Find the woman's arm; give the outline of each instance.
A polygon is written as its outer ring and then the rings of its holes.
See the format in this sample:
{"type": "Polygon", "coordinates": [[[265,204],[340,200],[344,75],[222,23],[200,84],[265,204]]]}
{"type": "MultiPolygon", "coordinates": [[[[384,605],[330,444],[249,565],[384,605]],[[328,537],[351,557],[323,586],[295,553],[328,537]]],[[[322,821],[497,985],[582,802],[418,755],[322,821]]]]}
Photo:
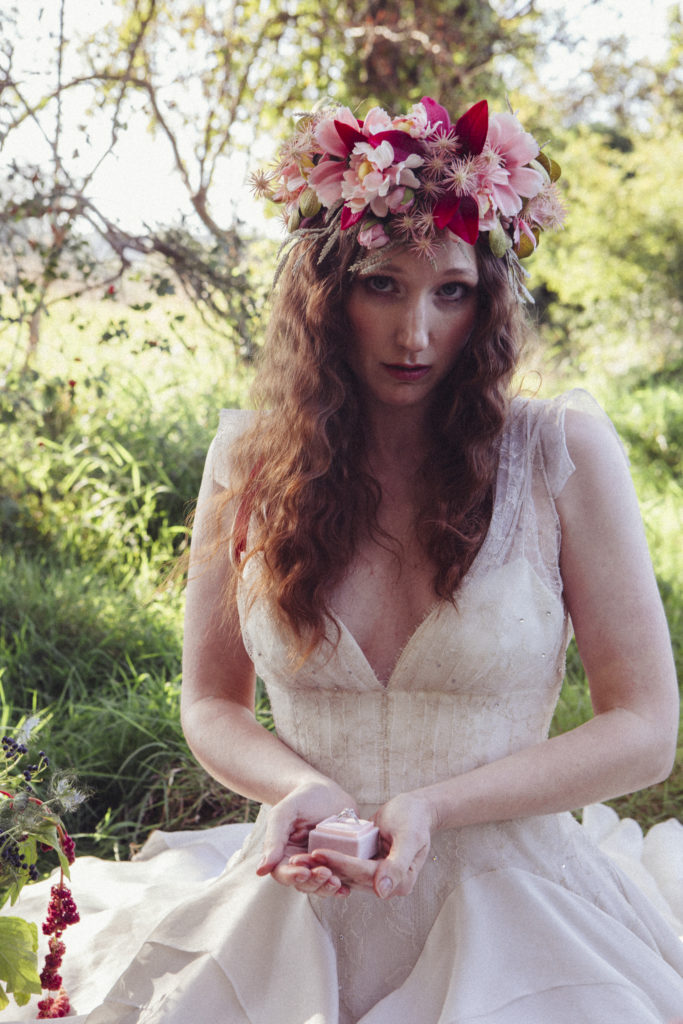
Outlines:
{"type": "Polygon", "coordinates": [[[561,570],[565,594],[579,650],[589,681],[594,718],[572,731],[478,769],[454,781],[452,793],[433,786],[429,795],[438,828],[577,808],[659,782],[670,773],[676,748],[678,713],[678,691],[668,631],[649,555],[634,490],[619,444],[608,426],[586,415],[566,413],[567,444],[576,468],[556,502],[562,526],[561,570]]]}
{"type": "Polygon", "coordinates": [[[327,884],[328,891],[338,891],[342,883],[326,868],[316,869],[316,875],[305,868],[293,869],[282,862],[291,846],[290,837],[296,838],[325,817],[355,804],[352,797],[306,762],[257,721],[254,714],[255,672],[242,640],[236,603],[225,606],[225,584],[231,569],[227,542],[216,544],[217,532],[227,538],[230,530],[218,528],[214,505],[221,490],[210,480],[210,469],[201,488],[195,518],[186,599],[181,717],[185,737],[195,757],[210,774],[228,788],[257,801],[275,805],[268,822],[262,874],[272,870],[278,880],[312,892],[327,884]]]}
{"type": "MultiPolygon", "coordinates": [[[[435,830],[574,809],[659,782],[670,773],[677,745],[678,695],[670,642],[631,479],[618,443],[608,426],[588,416],[567,412],[567,443],[576,468],[556,502],[562,526],[561,570],[566,599],[591,690],[594,718],[576,729],[456,777],[397,797],[381,808],[375,819],[392,852],[369,877],[359,876],[358,884],[373,885],[377,893],[384,877],[389,877],[393,894],[410,891],[431,833],[435,830]]],[[[344,874],[342,863],[329,858],[330,866],[344,874]]]]}

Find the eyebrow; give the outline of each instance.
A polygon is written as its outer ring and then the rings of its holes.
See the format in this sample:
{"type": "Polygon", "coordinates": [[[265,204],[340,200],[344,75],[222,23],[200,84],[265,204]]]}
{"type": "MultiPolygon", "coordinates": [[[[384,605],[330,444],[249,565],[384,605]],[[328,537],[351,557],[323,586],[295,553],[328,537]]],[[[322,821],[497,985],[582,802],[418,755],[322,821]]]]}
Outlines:
{"type": "MultiPolygon", "coordinates": [[[[382,276],[388,273],[393,273],[400,274],[405,272],[402,268],[390,262],[375,266],[370,270],[362,272],[358,275],[362,277],[382,276]]],[[[440,275],[444,277],[458,275],[462,275],[471,279],[479,279],[478,270],[476,266],[456,266],[444,268],[440,275]]]]}

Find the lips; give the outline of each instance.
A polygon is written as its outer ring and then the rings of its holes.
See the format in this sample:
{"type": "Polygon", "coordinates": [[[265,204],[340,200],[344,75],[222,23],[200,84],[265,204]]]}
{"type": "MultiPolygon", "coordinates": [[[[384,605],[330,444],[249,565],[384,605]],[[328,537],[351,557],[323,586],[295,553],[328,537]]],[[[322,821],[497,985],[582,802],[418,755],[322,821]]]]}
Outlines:
{"type": "Polygon", "coordinates": [[[383,364],[385,370],[393,379],[406,382],[413,382],[421,380],[431,370],[430,366],[421,364],[417,365],[399,364],[383,364]]]}

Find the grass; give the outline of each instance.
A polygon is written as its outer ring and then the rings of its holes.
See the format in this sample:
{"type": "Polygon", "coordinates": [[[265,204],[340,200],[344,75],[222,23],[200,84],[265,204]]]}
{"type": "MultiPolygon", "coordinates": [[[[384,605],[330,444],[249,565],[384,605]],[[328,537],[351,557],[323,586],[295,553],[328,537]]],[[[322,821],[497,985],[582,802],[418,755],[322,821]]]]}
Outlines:
{"type": "MultiPolygon", "coordinates": [[[[60,768],[76,772],[91,796],[71,822],[81,851],[125,858],[154,827],[185,828],[252,817],[256,808],[230,794],[206,775],[188,752],[179,724],[178,705],[182,627],[182,593],[159,585],[187,540],[183,523],[199,485],[204,457],[221,407],[245,404],[249,371],[186,310],[168,299],[141,316],[108,301],[56,312],[47,323],[35,364],[27,373],[11,367],[0,393],[0,528],[3,546],[0,567],[0,679],[3,727],[36,708],[44,713],[40,741],[60,768]],[[183,326],[184,336],[163,334],[170,319],[183,326]]],[[[679,664],[683,643],[678,507],[681,495],[680,454],[683,443],[683,402],[670,365],[644,371],[633,358],[617,382],[608,374],[565,366],[559,358],[545,372],[547,393],[585,382],[606,403],[629,447],[679,664]]],[[[681,767],[667,783],[616,802],[619,811],[635,817],[644,827],[678,812],[683,792],[681,767]]],[[[552,726],[555,731],[571,728],[591,715],[583,669],[573,647],[569,653],[567,678],[552,726]]],[[[0,362],[12,361],[13,344],[0,334],[0,362]]],[[[264,724],[270,724],[267,700],[260,689],[258,713],[264,724]]]]}

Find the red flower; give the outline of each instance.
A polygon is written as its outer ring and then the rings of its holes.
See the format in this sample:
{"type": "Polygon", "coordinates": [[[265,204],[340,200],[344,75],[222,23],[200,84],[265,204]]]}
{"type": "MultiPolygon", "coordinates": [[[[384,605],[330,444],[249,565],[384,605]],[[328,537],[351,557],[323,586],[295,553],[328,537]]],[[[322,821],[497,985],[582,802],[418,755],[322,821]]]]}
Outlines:
{"type": "Polygon", "coordinates": [[[438,125],[437,134],[456,136],[462,148],[458,151],[464,156],[476,156],[482,152],[487,136],[489,123],[488,112],[488,104],[486,100],[479,101],[466,111],[453,126],[448,113],[442,106],[429,97],[423,97],[422,102],[425,109],[431,125],[438,125]]]}
{"type": "Polygon", "coordinates": [[[465,196],[442,200],[434,206],[434,220],[439,229],[447,227],[456,235],[469,244],[473,244],[477,241],[479,230],[479,210],[476,200],[471,196],[465,196]]]}

